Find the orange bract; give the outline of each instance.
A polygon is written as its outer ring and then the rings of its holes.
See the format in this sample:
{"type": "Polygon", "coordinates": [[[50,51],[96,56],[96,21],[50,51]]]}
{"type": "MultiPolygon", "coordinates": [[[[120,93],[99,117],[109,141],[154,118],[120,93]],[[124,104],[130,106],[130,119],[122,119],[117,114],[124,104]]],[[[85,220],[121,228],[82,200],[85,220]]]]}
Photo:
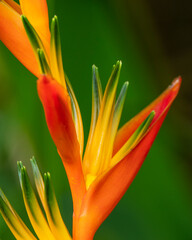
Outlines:
{"type": "Polygon", "coordinates": [[[31,23],[39,35],[46,51],[46,52],[49,57],[50,49],[50,35],[49,26],[48,11],[47,7],[46,0],[40,0],[42,1],[37,0],[33,1],[27,0],[20,0],[21,7],[16,3],[12,0],[0,0],[0,39],[5,45],[15,56],[25,67],[35,75],[38,76],[40,75],[40,71],[37,60],[34,53],[26,33],[21,19],[21,14],[24,14],[31,22],[31,23]]]}
{"type": "Polygon", "coordinates": [[[45,45],[47,45],[50,41],[49,20],[48,15],[48,10],[46,0],[32,0],[34,1],[28,0],[20,0],[22,14],[26,16],[32,25],[36,30],[45,45]]]}
{"type": "Polygon", "coordinates": [[[6,46],[25,67],[34,74],[34,75],[39,76],[39,68],[33,51],[27,36],[24,29],[19,13],[12,8],[4,2],[0,0],[0,38],[1,40],[6,46]]]}
{"type": "Polygon", "coordinates": [[[51,135],[53,140],[57,147],[58,152],[62,160],[66,170],[71,188],[73,197],[74,205],[75,212],[79,210],[81,201],[85,192],[85,185],[82,168],[79,143],[78,142],[75,128],[72,117],[71,110],[70,99],[67,91],[59,84],[55,81],[46,76],[42,76],[38,81],[38,93],[44,108],[47,124],[51,135]]]}

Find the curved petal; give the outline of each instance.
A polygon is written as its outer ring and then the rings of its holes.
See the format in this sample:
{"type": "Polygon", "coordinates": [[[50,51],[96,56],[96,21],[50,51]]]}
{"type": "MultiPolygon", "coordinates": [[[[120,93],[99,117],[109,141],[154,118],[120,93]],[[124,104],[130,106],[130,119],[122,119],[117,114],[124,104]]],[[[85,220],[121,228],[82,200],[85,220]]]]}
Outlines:
{"type": "MultiPolygon", "coordinates": [[[[121,161],[113,167],[107,172],[103,174],[90,186],[82,204],[82,208],[78,227],[80,239],[92,239],[96,231],[101,224],[111,212],[124,194],[130,185],[140,168],[149,151],[154,140],[163,122],[170,107],[178,92],[181,83],[181,79],[177,79],[179,80],[174,81],[171,87],[166,91],[161,96],[157,102],[157,100],[151,105],[153,109],[156,109],[156,116],[153,121],[153,123],[147,133],[137,146],[121,161]]],[[[150,107],[147,108],[151,110],[150,107]]]]}
{"type": "Polygon", "coordinates": [[[69,181],[72,193],[73,200],[74,206],[74,212],[77,212],[80,207],[82,198],[83,198],[85,191],[85,185],[80,154],[79,142],[78,142],[75,128],[72,117],[71,108],[70,98],[66,90],[59,84],[55,81],[51,79],[46,76],[42,76],[38,81],[38,92],[39,96],[44,108],[46,120],[51,136],[53,140],[62,159],[69,181]]]}
{"type": "Polygon", "coordinates": [[[47,5],[46,0],[20,0],[21,9],[24,16],[25,15],[28,19],[29,21],[35,29],[39,35],[44,45],[48,55],[49,53],[50,34],[49,27],[48,9],[47,5]]]}
{"type": "Polygon", "coordinates": [[[15,56],[25,67],[35,75],[38,76],[40,72],[39,69],[37,61],[35,57],[34,53],[27,36],[24,29],[21,19],[20,15],[12,8],[2,1],[0,1],[0,39],[5,45],[15,56]]]}
{"type": "Polygon", "coordinates": [[[155,122],[159,115],[162,111],[167,105],[172,103],[172,102],[176,96],[179,90],[181,82],[181,77],[177,77],[172,83],[162,94],[149,105],[138,114],[125,124],[118,132],[115,140],[113,154],[114,155],[122,146],[133,133],[144,120],[150,113],[153,109],[155,112],[155,116],[152,123],[155,122]]]}

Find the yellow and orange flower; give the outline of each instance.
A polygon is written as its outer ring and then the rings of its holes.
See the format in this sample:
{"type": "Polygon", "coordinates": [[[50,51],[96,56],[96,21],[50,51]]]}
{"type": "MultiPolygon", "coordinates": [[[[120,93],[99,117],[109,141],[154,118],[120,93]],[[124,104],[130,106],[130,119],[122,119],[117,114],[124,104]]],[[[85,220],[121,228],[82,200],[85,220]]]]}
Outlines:
{"type": "MultiPolygon", "coordinates": [[[[97,67],[93,65],[92,92],[92,117],[88,140],[84,151],[84,144],[83,125],[79,107],[69,80],[63,71],[58,20],[56,16],[52,19],[50,32],[49,27],[46,0],[20,0],[21,7],[11,0],[0,0],[0,37],[3,42],[26,67],[39,78],[37,82],[38,93],[44,109],[47,124],[52,138],[64,165],[68,178],[72,194],[74,211],[73,218],[73,240],[91,240],[99,227],[115,207],[135,177],[148,153],[172,103],[177,95],[181,84],[181,78],[177,78],[159,97],[140,113],[118,130],[119,123],[129,83],[125,82],[118,97],[116,92],[122,63],[118,61],[113,69],[104,93],[103,93],[97,67]],[[9,31],[9,27],[14,27],[14,32],[9,31]]],[[[33,165],[36,173],[35,177],[37,188],[47,216],[48,222],[43,218],[37,201],[28,183],[25,167],[19,162],[19,175],[25,203],[29,217],[39,239],[71,239],[61,218],[55,198],[51,195],[53,206],[49,205],[47,194],[52,190],[46,191],[46,187],[49,182],[49,173],[43,180],[34,160],[33,165]],[[54,217],[58,220],[58,225],[54,225],[54,217]],[[56,211],[57,218],[52,213],[56,211]],[[48,233],[49,238],[42,233],[48,233]],[[38,219],[39,225],[34,219],[38,219]],[[31,202],[27,197],[32,198],[31,202]]],[[[0,206],[8,206],[9,211],[16,214],[2,193],[0,206]]],[[[12,224],[7,220],[8,225],[12,231],[12,224]]],[[[7,219],[1,208],[2,215],[7,219]]]]}

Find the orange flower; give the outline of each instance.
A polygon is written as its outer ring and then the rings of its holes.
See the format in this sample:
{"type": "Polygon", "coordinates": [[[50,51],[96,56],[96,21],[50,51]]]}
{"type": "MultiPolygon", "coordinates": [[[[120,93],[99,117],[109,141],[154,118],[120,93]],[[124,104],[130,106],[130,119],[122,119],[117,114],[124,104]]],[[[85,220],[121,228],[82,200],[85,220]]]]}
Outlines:
{"type": "Polygon", "coordinates": [[[73,235],[74,239],[92,239],[97,229],[110,213],[119,201],[133,180],[141,166],[160,128],[169,109],[179,90],[181,82],[181,78],[174,80],[167,90],[161,94],[158,98],[145,109],[121,128],[117,131],[118,125],[127,88],[127,82],[123,85],[122,90],[115,104],[115,100],[116,90],[121,64],[119,61],[113,70],[103,97],[102,94],[97,69],[93,66],[93,106],[91,127],[88,141],[83,158],[80,149],[80,143],[78,141],[74,123],[72,119],[72,114],[68,104],[68,99],[64,88],[55,81],[47,76],[42,76],[38,81],[38,92],[44,108],[47,124],[52,137],[56,145],[66,170],[71,188],[74,205],[74,220],[73,235]]]}
{"type": "Polygon", "coordinates": [[[118,130],[119,123],[129,83],[125,82],[118,97],[116,98],[117,87],[119,79],[121,67],[121,63],[119,60],[114,67],[103,95],[101,84],[97,67],[93,66],[92,109],[92,115],[89,138],[83,155],[84,144],[83,125],[79,107],[70,83],[63,70],[62,63],[58,21],[56,16],[52,19],[51,28],[51,37],[49,37],[46,2],[37,0],[33,1],[21,0],[21,8],[10,0],[0,2],[0,37],[6,45],[26,67],[38,76],[42,73],[37,83],[38,93],[43,106],[48,127],[52,138],[65,167],[72,193],[74,213],[73,216],[73,240],[89,240],[93,239],[95,233],[101,224],[107,217],[119,201],[132,182],[146,157],[171,105],[178,93],[181,82],[181,78],[175,79],[168,89],[163,92],[159,97],[140,113],[118,130]],[[13,33],[8,32],[8,26],[15,26],[15,39],[13,33]],[[39,70],[35,68],[31,69],[32,62],[38,62],[39,66],[39,70]],[[28,36],[35,54],[33,54],[25,33],[24,28],[28,36]],[[27,58],[25,51],[29,51],[30,58],[27,58]],[[17,50],[13,48],[14,44],[18,44],[17,50]],[[21,11],[25,16],[20,17],[21,11]]]}

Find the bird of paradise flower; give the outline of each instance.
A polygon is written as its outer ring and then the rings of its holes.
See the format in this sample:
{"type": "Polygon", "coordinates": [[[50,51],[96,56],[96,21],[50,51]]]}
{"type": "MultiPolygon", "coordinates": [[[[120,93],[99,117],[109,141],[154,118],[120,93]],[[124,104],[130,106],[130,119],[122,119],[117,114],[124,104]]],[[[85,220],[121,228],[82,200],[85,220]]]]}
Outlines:
{"type": "MultiPolygon", "coordinates": [[[[12,0],[0,0],[0,39],[8,48],[32,73],[38,77],[37,85],[38,93],[44,109],[46,121],[52,138],[56,146],[66,171],[71,189],[73,201],[73,240],[91,240],[101,224],[111,212],[124,194],[132,182],[146,157],[171,105],[178,93],[182,78],[175,79],[169,87],[152,103],[118,130],[120,119],[128,87],[128,82],[124,83],[118,97],[116,92],[122,63],[118,61],[113,67],[111,75],[103,94],[97,66],[92,66],[93,75],[92,80],[92,115],[89,135],[86,147],[83,154],[84,144],[83,125],[79,107],[71,85],[63,69],[58,20],[56,16],[52,19],[50,31],[49,27],[48,14],[46,0],[20,0],[20,6],[12,0]]],[[[38,194],[46,215],[45,219],[29,180],[26,169],[20,161],[18,165],[19,177],[25,205],[29,218],[37,236],[36,238],[22,221],[10,204],[4,194],[0,190],[0,211],[8,226],[14,235],[18,239],[72,239],[62,219],[51,182],[49,173],[41,175],[34,157],[31,161],[38,194]]]]}

